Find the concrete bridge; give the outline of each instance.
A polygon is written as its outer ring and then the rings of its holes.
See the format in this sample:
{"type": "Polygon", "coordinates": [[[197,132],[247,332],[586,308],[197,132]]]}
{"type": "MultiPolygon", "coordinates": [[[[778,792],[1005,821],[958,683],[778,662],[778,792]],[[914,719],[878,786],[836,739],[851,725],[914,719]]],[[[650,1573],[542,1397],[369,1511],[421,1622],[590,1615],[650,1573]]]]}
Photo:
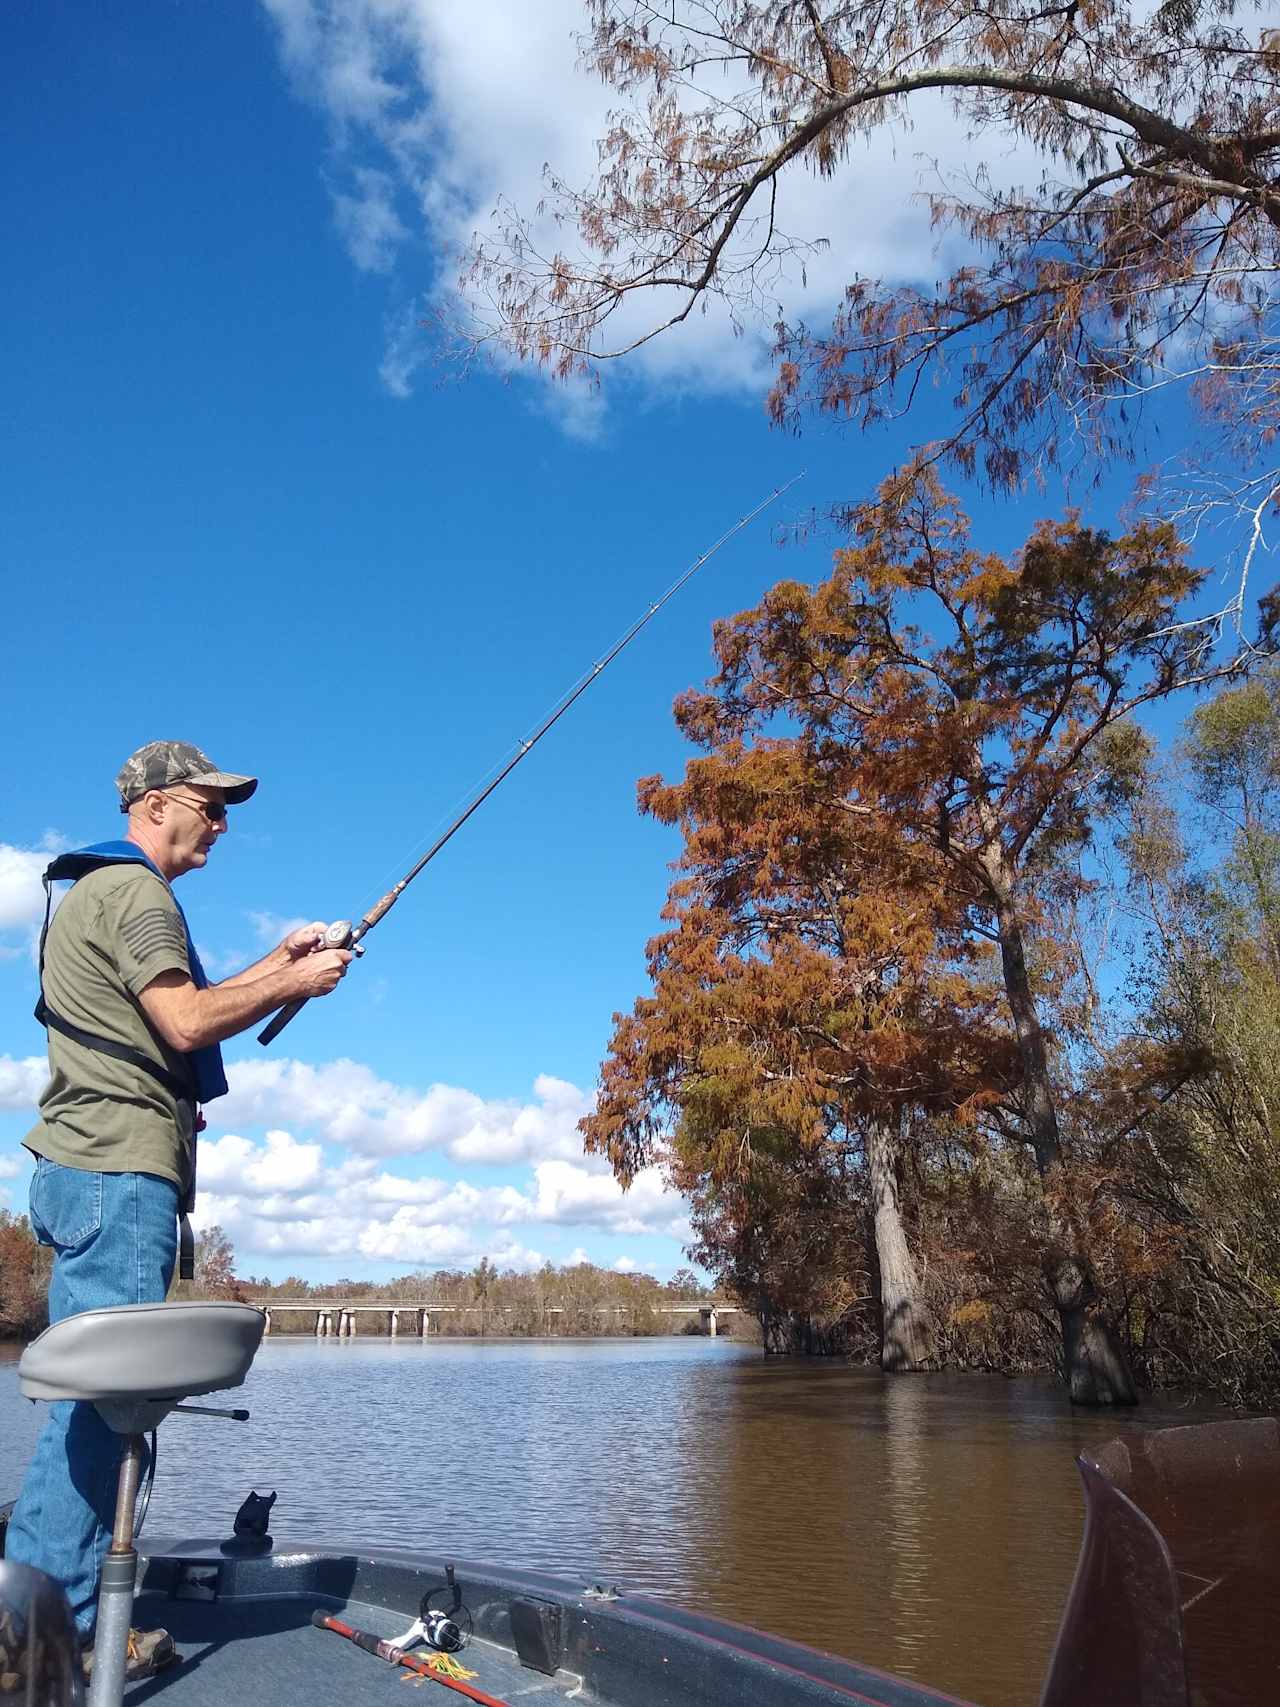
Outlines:
{"type": "MultiPolygon", "coordinates": [[[[407,1304],[398,1301],[368,1300],[358,1301],[251,1298],[246,1300],[265,1314],[265,1334],[271,1333],[273,1318],[286,1311],[315,1315],[314,1336],[348,1338],[357,1335],[357,1317],[371,1315],[387,1318],[390,1337],[400,1337],[403,1331],[420,1338],[429,1337],[434,1316],[438,1333],[442,1316],[480,1314],[482,1335],[485,1319],[508,1314],[507,1307],[480,1305],[447,1306],[431,1304],[407,1304]]],[[[563,1315],[567,1309],[581,1309],[605,1316],[634,1317],[637,1308],[664,1316],[699,1315],[709,1337],[716,1337],[720,1318],[740,1313],[740,1307],[720,1300],[648,1304],[617,1304],[574,1307],[562,1305],[543,1306],[540,1313],[544,1318],[563,1315]]]]}

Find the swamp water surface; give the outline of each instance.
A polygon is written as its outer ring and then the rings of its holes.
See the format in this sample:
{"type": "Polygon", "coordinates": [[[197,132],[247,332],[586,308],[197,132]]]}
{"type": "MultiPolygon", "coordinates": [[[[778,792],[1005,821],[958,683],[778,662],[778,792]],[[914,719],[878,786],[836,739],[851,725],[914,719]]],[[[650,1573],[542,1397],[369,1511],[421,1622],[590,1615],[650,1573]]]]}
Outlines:
{"type": "MultiPolygon", "coordinates": [[[[250,1488],[279,1493],[271,1524],[280,1537],[419,1546],[440,1554],[551,1569],[632,1588],[767,1629],[933,1685],[987,1707],[1034,1707],[1078,1550],[1082,1509],[1074,1456],[1124,1431],[1206,1420],[1224,1413],[1154,1399],[1126,1416],[1075,1412],[1052,1382],[969,1375],[931,1375],[891,1379],[835,1361],[772,1359],[723,1339],[342,1341],[271,1337],[234,1402],[251,1408],[249,1424],[174,1415],[163,1424],[149,1536],[229,1535],[235,1511],[250,1488]]],[[[44,1409],[20,1398],[15,1370],[21,1347],[0,1346],[0,1501],[16,1494],[44,1409]]]]}

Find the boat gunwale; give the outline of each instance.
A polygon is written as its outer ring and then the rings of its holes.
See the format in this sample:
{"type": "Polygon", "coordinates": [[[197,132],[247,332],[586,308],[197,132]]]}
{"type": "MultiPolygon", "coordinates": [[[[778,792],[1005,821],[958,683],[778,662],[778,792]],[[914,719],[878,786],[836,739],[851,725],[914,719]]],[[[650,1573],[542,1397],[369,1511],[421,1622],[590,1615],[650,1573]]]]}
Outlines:
{"type": "MultiPolygon", "coordinates": [[[[370,1573],[404,1571],[439,1576],[443,1588],[446,1565],[452,1565],[462,1590],[482,1590],[508,1600],[530,1594],[550,1599],[581,1618],[634,1631],[641,1639],[664,1633],[687,1646],[689,1653],[719,1654],[724,1663],[764,1668],[863,1707],[973,1707],[972,1703],[911,1679],[890,1674],[793,1639],[636,1592],[583,1583],[583,1573],[507,1565],[407,1548],[343,1542],[328,1538],[306,1542],[274,1537],[271,1550],[253,1554],[229,1549],[217,1539],[169,1537],[140,1542],[139,1592],[165,1594],[164,1566],[235,1565],[231,1578],[242,1577],[244,1582],[217,1596],[229,1604],[269,1599],[326,1601],[342,1606],[345,1598],[321,1587],[278,1585],[250,1588],[260,1572],[267,1583],[275,1570],[290,1567],[300,1570],[338,1561],[354,1566],[348,1599],[411,1617],[417,1612],[420,1589],[407,1596],[370,1595],[370,1573]]],[[[484,1639],[499,1639],[486,1628],[484,1639]]],[[[575,1661],[566,1669],[580,1671],[575,1661]]]]}

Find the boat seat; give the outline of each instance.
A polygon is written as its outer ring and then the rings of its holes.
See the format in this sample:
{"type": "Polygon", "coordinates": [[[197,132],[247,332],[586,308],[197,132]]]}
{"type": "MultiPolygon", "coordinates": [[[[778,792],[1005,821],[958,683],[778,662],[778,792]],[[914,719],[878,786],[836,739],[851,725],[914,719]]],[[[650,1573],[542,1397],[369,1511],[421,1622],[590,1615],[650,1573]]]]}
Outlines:
{"type": "Polygon", "coordinates": [[[114,1428],[113,1417],[135,1420],[144,1414],[158,1418],[183,1399],[242,1385],[264,1332],[265,1318],[257,1308],[236,1302],[176,1302],[112,1307],[81,1312],[53,1324],[24,1350],[18,1370],[21,1393],[32,1400],[76,1400],[94,1403],[114,1428]]]}

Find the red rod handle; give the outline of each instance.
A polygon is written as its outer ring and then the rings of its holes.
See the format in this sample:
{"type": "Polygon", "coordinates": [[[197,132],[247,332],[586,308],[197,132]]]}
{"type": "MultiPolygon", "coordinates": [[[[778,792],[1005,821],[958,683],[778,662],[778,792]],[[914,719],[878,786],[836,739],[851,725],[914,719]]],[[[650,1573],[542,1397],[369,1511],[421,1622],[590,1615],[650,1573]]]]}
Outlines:
{"type": "Polygon", "coordinates": [[[508,1703],[503,1702],[473,1687],[464,1681],[447,1677],[434,1669],[423,1661],[368,1632],[361,1631],[317,1609],[312,1615],[312,1623],[318,1628],[327,1629],[349,1640],[363,1649],[393,1664],[398,1664],[459,1693],[483,1707],[509,1707],[508,1703]]]}

